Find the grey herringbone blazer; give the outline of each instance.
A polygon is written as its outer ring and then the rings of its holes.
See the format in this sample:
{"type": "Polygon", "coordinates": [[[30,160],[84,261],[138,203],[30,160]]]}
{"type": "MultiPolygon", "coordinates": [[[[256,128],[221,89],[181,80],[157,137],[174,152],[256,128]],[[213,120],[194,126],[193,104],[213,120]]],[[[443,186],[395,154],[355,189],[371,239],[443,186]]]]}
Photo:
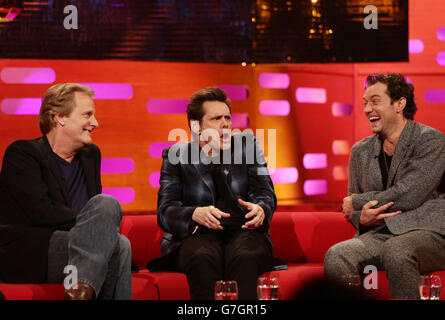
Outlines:
{"type": "Polygon", "coordinates": [[[349,162],[349,176],[348,195],[355,193],[359,195],[353,197],[353,206],[355,211],[351,212],[350,221],[359,231],[360,214],[363,205],[372,200],[379,200],[378,207],[394,200],[390,211],[403,211],[398,215],[384,220],[391,233],[402,234],[412,230],[425,229],[445,235],[445,137],[440,131],[419,123],[408,120],[406,125],[400,137],[394,153],[389,172],[387,185],[383,186],[381,173],[378,159],[382,146],[382,142],[377,135],[370,136],[353,145],[349,162]]]}

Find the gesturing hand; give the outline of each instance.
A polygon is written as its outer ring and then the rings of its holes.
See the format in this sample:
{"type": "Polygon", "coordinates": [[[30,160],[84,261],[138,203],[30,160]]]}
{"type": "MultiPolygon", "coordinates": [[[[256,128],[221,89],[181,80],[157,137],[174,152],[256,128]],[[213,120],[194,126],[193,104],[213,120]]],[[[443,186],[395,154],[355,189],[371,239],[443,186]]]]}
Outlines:
{"type": "Polygon", "coordinates": [[[213,206],[208,206],[206,207],[197,207],[192,215],[192,220],[210,229],[221,230],[224,228],[220,224],[219,219],[231,217],[229,213],[225,213],[218,209],[213,206]]]}
{"type": "Polygon", "coordinates": [[[383,219],[395,216],[402,213],[402,211],[398,211],[389,213],[383,213],[387,210],[394,204],[394,202],[390,202],[376,209],[371,209],[378,204],[378,200],[372,200],[365,204],[362,209],[360,219],[360,224],[364,226],[370,226],[383,225],[384,222],[383,219]]]}
{"type": "Polygon", "coordinates": [[[252,217],[254,218],[245,223],[242,227],[242,229],[255,229],[261,226],[263,223],[265,216],[265,215],[264,211],[262,207],[256,204],[249,202],[243,201],[242,199],[238,199],[239,204],[241,205],[249,211],[245,216],[246,220],[252,217]]]}

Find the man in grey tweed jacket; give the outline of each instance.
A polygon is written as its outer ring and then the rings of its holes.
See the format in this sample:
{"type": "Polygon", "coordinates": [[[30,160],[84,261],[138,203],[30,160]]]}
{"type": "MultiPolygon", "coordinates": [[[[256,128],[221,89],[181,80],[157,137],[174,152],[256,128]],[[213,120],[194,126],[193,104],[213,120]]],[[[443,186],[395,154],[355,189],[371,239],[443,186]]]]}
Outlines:
{"type": "Polygon", "coordinates": [[[364,95],[364,112],[370,123],[373,135],[358,142],[353,146],[349,162],[349,174],[348,195],[343,202],[343,211],[345,216],[358,231],[353,239],[339,243],[330,248],[325,257],[325,276],[331,280],[340,280],[344,274],[362,274],[366,265],[373,265],[386,271],[388,279],[391,298],[402,299],[419,299],[417,280],[421,274],[425,274],[445,268],[445,181],[443,177],[445,169],[445,137],[440,131],[416,122],[412,121],[417,108],[414,99],[414,87],[406,82],[402,74],[375,74],[367,77],[367,88],[364,95]]]}

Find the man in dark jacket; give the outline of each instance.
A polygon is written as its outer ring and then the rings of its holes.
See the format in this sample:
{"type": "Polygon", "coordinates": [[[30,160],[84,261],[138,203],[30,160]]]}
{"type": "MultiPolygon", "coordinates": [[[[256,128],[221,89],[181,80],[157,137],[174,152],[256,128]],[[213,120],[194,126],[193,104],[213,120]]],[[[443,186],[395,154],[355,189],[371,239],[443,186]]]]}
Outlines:
{"type": "Polygon", "coordinates": [[[165,232],[161,245],[163,257],[148,264],[149,270],[159,267],[160,261],[169,261],[172,269],[186,274],[190,287],[191,299],[214,299],[214,283],[219,280],[236,280],[239,288],[239,299],[256,299],[256,281],[258,276],[272,268],[274,262],[272,244],[269,231],[269,225],[276,206],[276,198],[273,185],[268,173],[264,156],[253,134],[247,133],[231,134],[231,106],[225,92],[218,88],[208,88],[196,92],[192,97],[188,106],[187,113],[190,127],[196,139],[190,143],[180,143],[164,150],[158,197],[158,223],[165,232]]]}
{"type": "Polygon", "coordinates": [[[68,83],[54,85],[45,93],[39,116],[39,125],[43,136],[34,140],[21,140],[13,142],[5,151],[0,178],[0,277],[4,282],[20,283],[65,282],[65,299],[131,299],[131,251],[128,239],[118,233],[123,212],[117,200],[110,196],[101,194],[102,190],[100,175],[101,156],[99,148],[92,143],[91,132],[99,126],[96,117],[92,89],[81,85],[68,83]]]}

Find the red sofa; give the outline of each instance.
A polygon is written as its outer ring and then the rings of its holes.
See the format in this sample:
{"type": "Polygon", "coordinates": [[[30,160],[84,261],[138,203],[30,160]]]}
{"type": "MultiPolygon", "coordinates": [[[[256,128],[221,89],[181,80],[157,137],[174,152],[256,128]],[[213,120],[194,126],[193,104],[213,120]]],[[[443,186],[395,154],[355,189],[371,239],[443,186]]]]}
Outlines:
{"type": "MultiPolygon", "coordinates": [[[[323,264],[324,256],[329,247],[338,242],[351,238],[355,232],[354,228],[344,219],[341,212],[275,212],[270,228],[276,257],[288,263],[288,270],[274,271],[267,273],[279,278],[281,286],[281,299],[292,299],[315,280],[323,279],[323,264]]],[[[163,231],[157,226],[156,215],[126,215],[123,219],[120,232],[130,239],[132,247],[133,262],[140,271],[132,275],[133,293],[133,300],[186,300],[190,298],[188,285],[184,274],[171,272],[149,272],[145,266],[149,260],[160,255],[160,249],[159,245],[163,231]]],[[[6,299],[35,300],[42,300],[63,299],[63,284],[10,284],[0,283],[0,290],[5,295],[6,299]]],[[[375,297],[381,299],[389,298],[387,280],[384,272],[379,271],[378,276],[378,289],[372,292],[375,297]]],[[[440,271],[435,274],[439,274],[445,283],[445,271],[440,271]]],[[[445,299],[445,290],[442,290],[441,299],[445,299]]]]}

